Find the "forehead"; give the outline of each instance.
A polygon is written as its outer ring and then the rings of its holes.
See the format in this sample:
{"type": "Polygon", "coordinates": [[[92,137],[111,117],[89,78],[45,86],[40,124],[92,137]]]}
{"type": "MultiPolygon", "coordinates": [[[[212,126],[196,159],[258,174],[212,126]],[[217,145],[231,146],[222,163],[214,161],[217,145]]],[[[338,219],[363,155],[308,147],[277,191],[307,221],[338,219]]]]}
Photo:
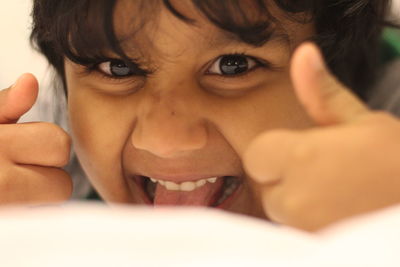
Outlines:
{"type": "MultiPolygon", "coordinates": [[[[216,26],[189,0],[179,0],[171,1],[174,10],[181,14],[191,21],[186,21],[173,12],[160,0],[151,0],[139,1],[121,0],[117,2],[114,15],[114,22],[116,34],[121,42],[122,46],[128,53],[145,54],[150,51],[153,53],[163,51],[164,55],[168,50],[172,53],[178,47],[182,50],[220,49],[227,46],[232,47],[238,46],[242,47],[254,48],[254,46],[241,40],[238,35],[216,26]]],[[[282,20],[282,24],[273,31],[267,43],[275,43],[281,45],[288,45],[288,42],[291,37],[287,30],[288,23],[282,20]]],[[[254,5],[254,1],[249,0],[239,1],[241,8],[245,9],[246,15],[255,19],[255,22],[264,18],[259,18],[259,12],[254,5]]],[[[282,12],[278,8],[269,6],[270,12],[274,12],[274,17],[282,16],[282,12]]],[[[232,16],[240,22],[244,18],[232,11],[232,16]]]]}

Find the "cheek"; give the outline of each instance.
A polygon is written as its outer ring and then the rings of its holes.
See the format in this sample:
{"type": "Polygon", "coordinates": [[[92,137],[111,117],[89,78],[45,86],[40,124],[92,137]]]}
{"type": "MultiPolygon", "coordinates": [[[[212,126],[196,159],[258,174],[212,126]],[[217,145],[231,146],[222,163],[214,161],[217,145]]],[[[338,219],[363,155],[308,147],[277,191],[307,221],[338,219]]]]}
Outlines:
{"type": "Polygon", "coordinates": [[[106,97],[86,88],[78,87],[69,85],[69,91],[68,102],[69,120],[74,147],[84,170],[96,188],[104,197],[115,200],[110,194],[120,193],[125,188],[124,184],[123,173],[121,169],[121,156],[123,148],[129,138],[134,118],[128,115],[134,114],[121,99],[106,97]]]}
{"type": "Polygon", "coordinates": [[[237,152],[241,156],[248,145],[256,136],[265,131],[281,128],[298,129],[310,127],[312,123],[295,96],[294,92],[288,77],[282,81],[265,88],[261,88],[241,97],[224,101],[216,105],[217,109],[212,111],[215,114],[220,114],[215,123],[219,126],[222,133],[228,140],[237,152]]]}

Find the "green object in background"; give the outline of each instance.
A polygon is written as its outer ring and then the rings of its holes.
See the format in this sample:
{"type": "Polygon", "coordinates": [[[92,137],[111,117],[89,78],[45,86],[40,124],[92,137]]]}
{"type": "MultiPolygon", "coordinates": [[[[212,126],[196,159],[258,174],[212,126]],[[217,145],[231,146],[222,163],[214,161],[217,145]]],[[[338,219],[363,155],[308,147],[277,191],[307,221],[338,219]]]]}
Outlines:
{"type": "Polygon", "coordinates": [[[382,58],[382,62],[385,63],[389,62],[394,59],[400,57],[400,29],[389,28],[385,28],[383,32],[383,40],[382,47],[383,45],[382,58]]]}

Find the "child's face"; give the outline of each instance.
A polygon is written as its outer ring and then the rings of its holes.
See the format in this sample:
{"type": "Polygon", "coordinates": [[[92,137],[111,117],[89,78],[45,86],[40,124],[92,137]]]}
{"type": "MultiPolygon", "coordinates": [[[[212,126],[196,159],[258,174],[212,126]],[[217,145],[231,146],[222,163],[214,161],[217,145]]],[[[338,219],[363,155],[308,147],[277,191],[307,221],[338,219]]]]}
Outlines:
{"type": "MultiPolygon", "coordinates": [[[[124,42],[124,49],[130,57],[137,58],[143,67],[154,72],[146,77],[131,76],[121,79],[111,79],[96,72],[84,73],[82,67],[66,61],[66,74],[69,96],[68,100],[69,116],[75,148],[83,168],[98,191],[106,201],[128,203],[146,203],[151,186],[143,176],[181,184],[186,181],[196,181],[203,178],[233,176],[241,183],[229,198],[221,204],[223,209],[263,217],[258,197],[257,188],[245,174],[241,161],[242,154],[251,140],[263,131],[279,128],[301,128],[309,126],[310,122],[295,97],[289,74],[289,60],[295,46],[312,33],[311,26],[283,23],[292,41],[272,40],[258,48],[225,37],[221,31],[198,14],[188,1],[175,1],[176,8],[197,21],[196,25],[187,24],[173,15],[163,7],[157,21],[146,25],[135,37],[124,42]],[[269,62],[279,68],[269,69],[256,62],[269,62]],[[241,53],[252,57],[240,56],[220,56],[241,53]],[[236,61],[238,66],[228,66],[236,61]],[[236,71],[242,74],[229,75],[236,71]]],[[[156,204],[189,205],[216,205],[227,186],[224,182],[227,178],[218,178],[215,183],[196,182],[199,188],[189,191],[167,190],[165,186],[157,184],[154,200],[156,204]]],[[[119,1],[115,16],[117,34],[129,34],[132,10],[132,1],[119,1]]],[[[100,70],[122,76],[127,69],[124,65],[103,63],[100,70]]],[[[180,188],[193,189],[194,183],[186,183],[180,188]]]]}

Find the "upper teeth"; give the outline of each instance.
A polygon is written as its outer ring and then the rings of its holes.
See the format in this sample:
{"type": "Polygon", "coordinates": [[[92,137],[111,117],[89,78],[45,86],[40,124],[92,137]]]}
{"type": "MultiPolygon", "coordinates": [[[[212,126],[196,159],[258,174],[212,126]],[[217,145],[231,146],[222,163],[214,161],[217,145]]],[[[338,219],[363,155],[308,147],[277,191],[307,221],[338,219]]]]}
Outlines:
{"type": "Polygon", "coordinates": [[[204,186],[206,182],[215,183],[217,179],[217,177],[212,177],[198,180],[194,181],[188,181],[178,184],[170,181],[160,180],[159,180],[149,177],[152,182],[157,183],[158,183],[163,186],[168,190],[181,191],[192,191],[197,188],[204,186]]]}

